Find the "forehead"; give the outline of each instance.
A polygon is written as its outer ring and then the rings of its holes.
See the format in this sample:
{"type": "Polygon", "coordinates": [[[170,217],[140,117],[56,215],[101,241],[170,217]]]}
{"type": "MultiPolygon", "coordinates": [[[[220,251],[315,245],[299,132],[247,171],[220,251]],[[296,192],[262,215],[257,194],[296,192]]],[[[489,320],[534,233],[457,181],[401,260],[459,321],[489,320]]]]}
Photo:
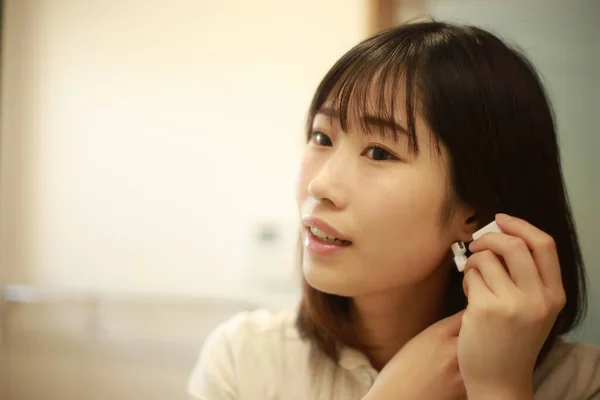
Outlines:
{"type": "MultiPolygon", "coordinates": [[[[407,111],[405,90],[403,85],[397,85],[394,92],[394,85],[374,80],[366,85],[358,83],[350,91],[344,88],[336,87],[327,95],[321,105],[317,104],[313,112],[314,118],[313,123],[330,122],[340,123],[343,131],[360,133],[368,136],[378,134],[386,138],[392,138],[396,141],[408,141],[414,153],[419,154],[419,143],[425,139],[418,139],[423,136],[422,127],[417,128],[413,118],[413,126],[410,125],[411,120],[407,111]]],[[[414,111],[413,117],[418,117],[414,111]]]]}
{"type": "Polygon", "coordinates": [[[408,99],[407,98],[406,86],[402,77],[385,77],[380,72],[371,79],[364,82],[359,81],[353,82],[339,81],[327,95],[319,108],[326,108],[339,110],[344,109],[348,110],[348,115],[354,117],[360,117],[364,115],[374,115],[387,118],[392,119],[398,123],[407,123],[408,117],[406,104],[408,99]]]}

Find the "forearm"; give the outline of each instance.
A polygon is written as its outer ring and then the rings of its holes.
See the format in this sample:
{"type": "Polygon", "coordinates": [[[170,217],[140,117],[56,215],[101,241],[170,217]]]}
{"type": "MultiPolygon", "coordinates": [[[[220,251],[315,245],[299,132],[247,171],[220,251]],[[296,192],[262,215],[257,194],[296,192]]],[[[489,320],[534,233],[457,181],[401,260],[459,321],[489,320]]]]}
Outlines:
{"type": "Polygon", "coordinates": [[[414,394],[410,394],[401,391],[399,387],[391,387],[388,385],[373,385],[366,395],[361,398],[361,400],[383,400],[402,399],[406,399],[406,400],[414,398],[415,400],[419,397],[415,397],[414,394]]]}
{"type": "Polygon", "coordinates": [[[534,400],[533,390],[531,385],[525,385],[521,387],[503,387],[495,388],[487,386],[475,386],[477,387],[466,385],[467,397],[470,400],[534,400]]]}
{"type": "Polygon", "coordinates": [[[489,392],[485,393],[470,395],[470,394],[466,397],[470,400],[534,400],[533,394],[517,394],[497,393],[493,393],[489,392]]]}

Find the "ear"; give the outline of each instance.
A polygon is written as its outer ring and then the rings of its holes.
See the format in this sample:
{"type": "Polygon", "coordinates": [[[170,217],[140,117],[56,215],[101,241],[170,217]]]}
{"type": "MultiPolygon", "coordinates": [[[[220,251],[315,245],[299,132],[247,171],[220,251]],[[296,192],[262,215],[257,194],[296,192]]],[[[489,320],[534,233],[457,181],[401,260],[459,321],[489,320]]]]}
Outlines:
{"type": "Polygon", "coordinates": [[[478,216],[473,208],[469,206],[463,206],[455,216],[455,227],[456,241],[468,242],[472,241],[472,237],[473,233],[477,231],[479,224],[478,216]]]}

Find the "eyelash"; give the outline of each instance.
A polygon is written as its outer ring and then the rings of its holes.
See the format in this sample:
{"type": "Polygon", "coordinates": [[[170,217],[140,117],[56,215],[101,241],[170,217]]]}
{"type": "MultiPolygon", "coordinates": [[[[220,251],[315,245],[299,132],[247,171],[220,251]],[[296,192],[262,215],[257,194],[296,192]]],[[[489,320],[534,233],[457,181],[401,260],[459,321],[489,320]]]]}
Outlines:
{"type": "Polygon", "coordinates": [[[384,146],[380,144],[376,143],[369,143],[366,148],[363,152],[362,155],[366,155],[367,152],[371,149],[378,149],[383,151],[389,155],[389,159],[380,160],[376,160],[370,157],[369,157],[372,161],[377,162],[394,161],[398,161],[399,159],[393,152],[384,146]]]}
{"type": "MultiPolygon", "coordinates": [[[[361,155],[365,156],[368,151],[372,149],[377,149],[383,151],[389,155],[389,158],[381,160],[376,160],[370,157],[368,158],[375,162],[398,161],[401,159],[395,155],[391,150],[384,146],[378,143],[369,143],[361,154],[361,155]]],[[[310,133],[309,142],[314,142],[318,135],[322,135],[326,137],[331,143],[331,138],[323,132],[319,131],[314,131],[310,133]]],[[[330,147],[325,145],[321,145],[317,143],[315,143],[317,146],[330,147]]]]}

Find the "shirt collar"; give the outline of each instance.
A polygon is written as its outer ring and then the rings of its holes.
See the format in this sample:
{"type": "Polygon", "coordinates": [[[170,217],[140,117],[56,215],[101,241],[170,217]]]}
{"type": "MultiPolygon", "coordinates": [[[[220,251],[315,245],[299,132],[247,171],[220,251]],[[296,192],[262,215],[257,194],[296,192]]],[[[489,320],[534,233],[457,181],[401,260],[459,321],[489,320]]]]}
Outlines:
{"type": "Polygon", "coordinates": [[[367,357],[361,352],[355,349],[348,347],[342,347],[340,351],[339,364],[342,368],[349,370],[353,370],[366,367],[366,368],[373,369],[367,357]]]}

